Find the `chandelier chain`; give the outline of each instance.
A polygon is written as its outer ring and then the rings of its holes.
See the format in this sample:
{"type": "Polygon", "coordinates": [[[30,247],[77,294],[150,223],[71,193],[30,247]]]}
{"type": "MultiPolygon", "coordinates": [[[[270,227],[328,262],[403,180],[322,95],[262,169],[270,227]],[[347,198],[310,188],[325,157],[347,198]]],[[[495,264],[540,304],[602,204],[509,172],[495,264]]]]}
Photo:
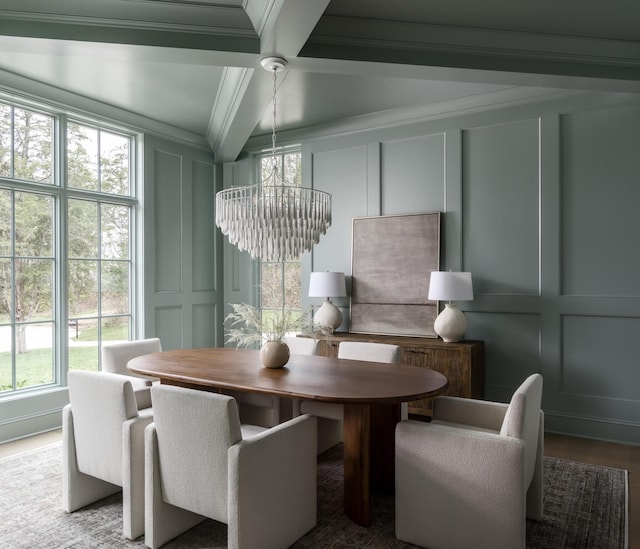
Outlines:
{"type": "MultiPolygon", "coordinates": [[[[275,66],[272,70],[272,171],[275,177],[277,170],[276,143],[276,127],[277,105],[277,70],[275,66]]],[[[275,185],[275,179],[274,182],[275,185]]]]}

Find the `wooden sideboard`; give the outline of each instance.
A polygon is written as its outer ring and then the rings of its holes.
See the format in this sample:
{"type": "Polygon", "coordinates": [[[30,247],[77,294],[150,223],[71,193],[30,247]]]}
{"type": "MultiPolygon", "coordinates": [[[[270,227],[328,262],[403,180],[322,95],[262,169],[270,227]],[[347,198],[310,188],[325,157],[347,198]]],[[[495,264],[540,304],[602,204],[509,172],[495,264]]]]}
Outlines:
{"type": "MultiPolygon", "coordinates": [[[[319,352],[325,356],[337,356],[338,347],[341,341],[364,341],[399,345],[401,349],[401,363],[435,370],[446,376],[449,382],[448,390],[443,394],[469,398],[484,398],[484,343],[480,341],[462,341],[455,343],[446,343],[439,339],[433,338],[351,333],[335,333],[330,337],[320,339],[319,352]]],[[[409,414],[431,417],[432,405],[432,398],[409,402],[409,414]]]]}

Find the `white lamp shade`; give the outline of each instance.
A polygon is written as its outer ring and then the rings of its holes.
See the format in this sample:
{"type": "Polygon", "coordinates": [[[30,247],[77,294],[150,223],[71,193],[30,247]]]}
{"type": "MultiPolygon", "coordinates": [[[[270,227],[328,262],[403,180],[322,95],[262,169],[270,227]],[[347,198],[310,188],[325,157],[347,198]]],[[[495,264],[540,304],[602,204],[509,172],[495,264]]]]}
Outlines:
{"type": "Polygon", "coordinates": [[[345,276],[343,272],[330,272],[312,272],[310,276],[309,293],[309,297],[342,297],[346,296],[346,287],[345,276]]]}
{"type": "Polygon", "coordinates": [[[470,272],[435,271],[431,272],[428,299],[439,301],[469,301],[474,299],[473,292],[472,277],[470,272]]]}

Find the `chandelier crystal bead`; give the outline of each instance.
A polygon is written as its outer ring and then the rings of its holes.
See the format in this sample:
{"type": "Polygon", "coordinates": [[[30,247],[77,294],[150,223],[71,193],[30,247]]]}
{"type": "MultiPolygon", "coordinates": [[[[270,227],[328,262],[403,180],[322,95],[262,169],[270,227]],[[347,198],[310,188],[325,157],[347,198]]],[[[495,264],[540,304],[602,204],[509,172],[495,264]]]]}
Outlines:
{"type": "Polygon", "coordinates": [[[229,239],[230,243],[249,253],[252,258],[259,258],[265,261],[279,262],[299,258],[302,253],[311,250],[331,224],[331,195],[323,191],[287,184],[278,172],[276,152],[276,106],[277,72],[287,66],[283,58],[268,57],[261,61],[264,68],[273,72],[272,165],[267,183],[257,185],[234,187],[220,191],[216,194],[216,224],[229,239]]]}

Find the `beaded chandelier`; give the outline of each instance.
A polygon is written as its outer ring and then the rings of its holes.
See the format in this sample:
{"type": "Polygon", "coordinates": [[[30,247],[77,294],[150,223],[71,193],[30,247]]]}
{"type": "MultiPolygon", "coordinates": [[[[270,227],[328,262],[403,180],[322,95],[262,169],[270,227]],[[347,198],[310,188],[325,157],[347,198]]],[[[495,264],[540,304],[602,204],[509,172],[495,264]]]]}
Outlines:
{"type": "Polygon", "coordinates": [[[277,73],[286,67],[286,60],[275,57],[268,57],[261,60],[262,66],[273,73],[272,163],[270,175],[259,185],[233,187],[220,191],[216,194],[216,224],[229,239],[230,243],[249,253],[251,257],[274,262],[296,259],[305,251],[310,251],[331,224],[331,195],[325,192],[293,185],[287,184],[278,171],[276,156],[276,105],[277,73]]]}

